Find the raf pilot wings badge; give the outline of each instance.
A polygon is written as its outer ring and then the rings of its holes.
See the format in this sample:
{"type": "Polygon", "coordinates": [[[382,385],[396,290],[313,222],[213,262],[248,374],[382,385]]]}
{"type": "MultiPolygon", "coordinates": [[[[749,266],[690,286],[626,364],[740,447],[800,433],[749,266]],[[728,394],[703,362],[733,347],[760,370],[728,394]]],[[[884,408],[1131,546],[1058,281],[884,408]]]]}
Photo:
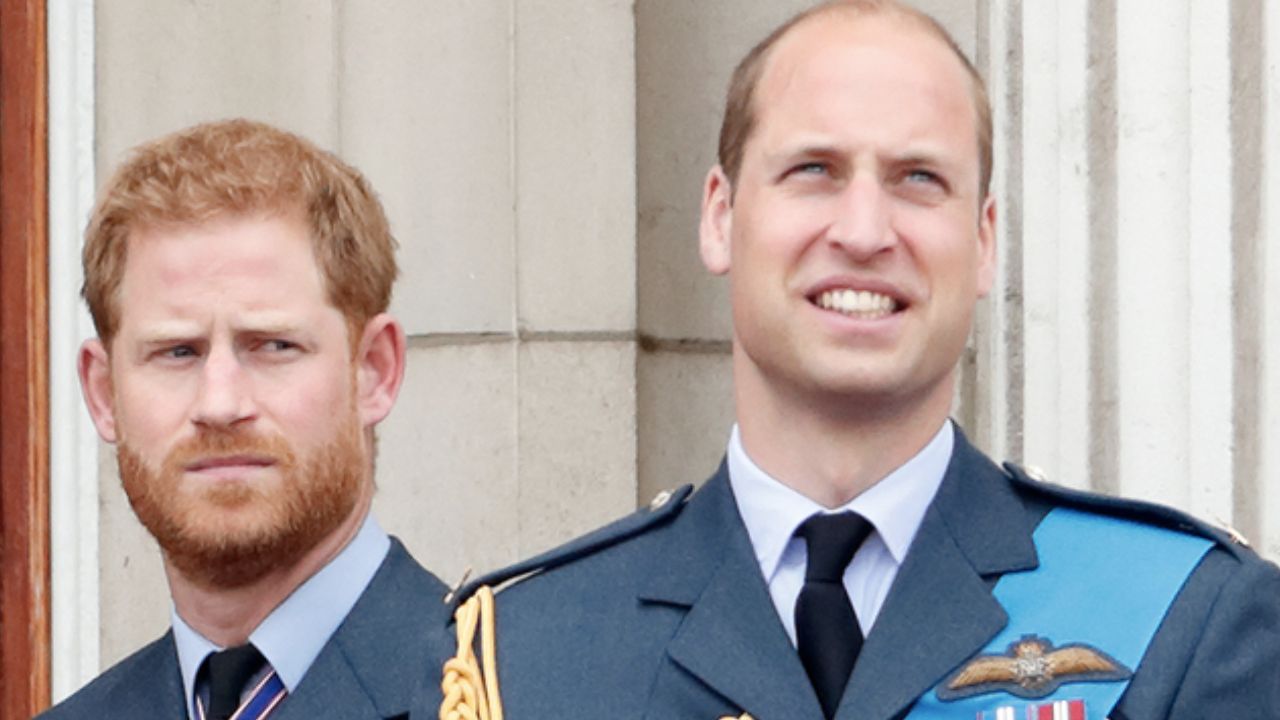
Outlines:
{"type": "Polygon", "coordinates": [[[1131,670],[1105,653],[1084,644],[1070,644],[1056,649],[1050,640],[1036,635],[1024,635],[1020,640],[1010,644],[1006,653],[998,655],[980,655],[961,667],[943,682],[937,691],[938,698],[945,701],[994,692],[1005,692],[1021,698],[1042,698],[1054,693],[1063,683],[1120,680],[1131,677],[1131,670]]]}

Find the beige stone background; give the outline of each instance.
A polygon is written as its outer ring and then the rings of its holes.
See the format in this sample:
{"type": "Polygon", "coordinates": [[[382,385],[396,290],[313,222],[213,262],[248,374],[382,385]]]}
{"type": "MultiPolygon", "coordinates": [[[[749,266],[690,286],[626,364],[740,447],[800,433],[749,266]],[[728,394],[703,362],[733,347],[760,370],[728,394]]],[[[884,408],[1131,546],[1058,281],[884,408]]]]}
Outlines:
{"type": "MultiPolygon", "coordinates": [[[[198,121],[241,114],[303,133],[361,168],[381,193],[402,247],[394,310],[410,333],[408,377],[398,408],[382,428],[377,516],[447,582],[528,555],[631,510],[660,489],[698,481],[715,469],[732,421],[725,287],[700,269],[695,242],[700,184],[713,157],[724,87],[735,59],[805,0],[102,0],[92,4],[94,160],[101,179],[135,143],[198,121]]],[[[997,114],[997,186],[1002,210],[1001,289],[984,304],[964,371],[955,417],[992,454],[1038,464],[1063,483],[1161,500],[1241,527],[1272,558],[1280,556],[1280,455],[1263,441],[1280,431],[1280,321],[1273,309],[1280,282],[1274,188],[1276,68],[1266,29],[1280,28],[1276,3],[1181,0],[919,0],[949,27],[989,79],[997,114]]],[[[96,592],[71,599],[94,619],[100,667],[111,664],[167,627],[169,606],[156,548],[131,515],[104,447],[100,465],[96,592]]],[[[54,679],[60,696],[87,680],[94,666],[82,663],[54,679]]]]}

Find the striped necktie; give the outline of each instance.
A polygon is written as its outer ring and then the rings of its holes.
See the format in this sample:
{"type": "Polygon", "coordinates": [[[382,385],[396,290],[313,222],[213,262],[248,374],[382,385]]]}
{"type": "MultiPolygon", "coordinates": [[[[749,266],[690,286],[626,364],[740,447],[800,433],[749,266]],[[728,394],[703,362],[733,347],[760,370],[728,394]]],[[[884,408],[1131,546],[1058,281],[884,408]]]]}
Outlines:
{"type": "Polygon", "coordinates": [[[207,712],[201,698],[197,697],[198,720],[261,720],[268,717],[283,700],[287,692],[279,676],[255,647],[247,644],[211,654],[205,661],[201,673],[205,679],[209,697],[209,706],[207,712]]]}

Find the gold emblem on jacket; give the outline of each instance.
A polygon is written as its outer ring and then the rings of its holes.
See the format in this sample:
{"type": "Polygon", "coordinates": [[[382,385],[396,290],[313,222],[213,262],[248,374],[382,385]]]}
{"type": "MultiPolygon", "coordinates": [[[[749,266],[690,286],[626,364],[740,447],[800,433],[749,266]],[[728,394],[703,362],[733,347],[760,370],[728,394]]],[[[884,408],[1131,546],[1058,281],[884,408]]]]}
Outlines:
{"type": "Polygon", "coordinates": [[[1005,655],[980,655],[962,667],[944,682],[938,693],[939,700],[951,700],[992,692],[1005,692],[1024,698],[1046,697],[1066,682],[1120,680],[1131,676],[1130,670],[1103,652],[1087,645],[1076,643],[1057,648],[1048,639],[1034,635],[1027,635],[1010,645],[1005,655]]]}

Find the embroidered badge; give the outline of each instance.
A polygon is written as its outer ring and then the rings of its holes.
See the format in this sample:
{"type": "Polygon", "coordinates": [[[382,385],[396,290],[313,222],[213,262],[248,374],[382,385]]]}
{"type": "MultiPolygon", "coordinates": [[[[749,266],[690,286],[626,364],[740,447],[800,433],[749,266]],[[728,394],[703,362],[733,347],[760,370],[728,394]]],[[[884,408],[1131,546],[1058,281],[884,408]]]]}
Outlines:
{"type": "Polygon", "coordinates": [[[1057,690],[1063,683],[1121,680],[1131,676],[1131,671],[1113,658],[1093,647],[1078,643],[1056,648],[1050,640],[1034,635],[1024,635],[1020,640],[1011,643],[1005,655],[979,655],[943,681],[937,691],[938,699],[948,701],[994,692],[1006,692],[1018,697],[1033,699],[1045,697],[1057,690]]]}
{"type": "Polygon", "coordinates": [[[1013,706],[1003,706],[989,712],[978,712],[976,720],[1086,720],[1084,700],[1077,700],[1058,701],[1039,705],[1027,705],[1024,709],[1013,706]]]}

